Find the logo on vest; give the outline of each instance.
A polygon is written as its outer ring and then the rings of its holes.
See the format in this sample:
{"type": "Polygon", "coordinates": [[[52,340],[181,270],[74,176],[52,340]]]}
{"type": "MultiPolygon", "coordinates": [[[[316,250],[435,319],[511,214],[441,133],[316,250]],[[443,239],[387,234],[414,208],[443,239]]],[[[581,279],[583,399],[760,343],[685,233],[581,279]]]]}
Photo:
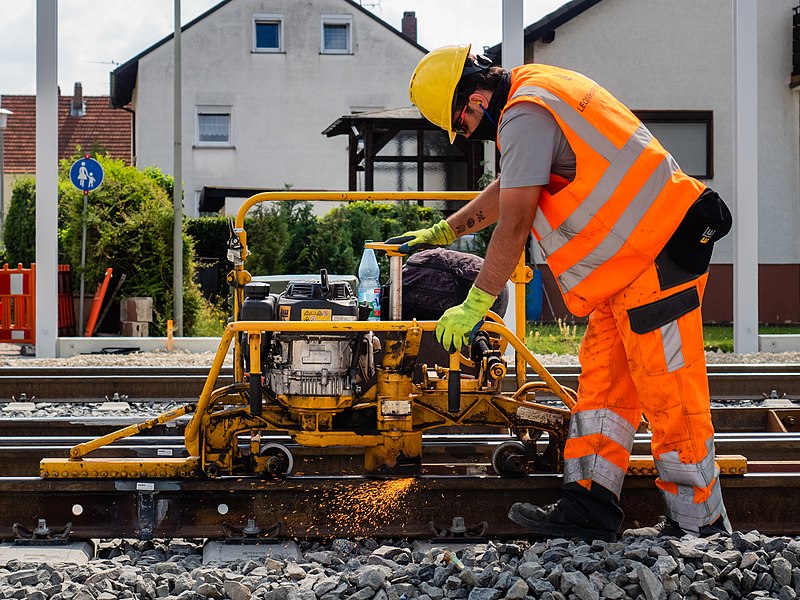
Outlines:
{"type": "Polygon", "coordinates": [[[710,241],[711,237],[716,233],[716,230],[712,228],[708,227],[707,227],[703,233],[701,238],[700,241],[701,244],[705,244],[710,241]]]}
{"type": "Polygon", "coordinates": [[[581,113],[585,111],[591,101],[599,89],[599,85],[593,85],[586,94],[581,100],[578,106],[577,110],[581,113]]]}

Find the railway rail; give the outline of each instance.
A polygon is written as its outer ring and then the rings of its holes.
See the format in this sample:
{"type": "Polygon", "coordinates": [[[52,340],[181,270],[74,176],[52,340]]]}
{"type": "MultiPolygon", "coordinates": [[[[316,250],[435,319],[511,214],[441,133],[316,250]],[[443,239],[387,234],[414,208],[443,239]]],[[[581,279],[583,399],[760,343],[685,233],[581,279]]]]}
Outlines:
{"type": "MultiPolygon", "coordinates": [[[[294,474],[279,480],[230,477],[191,480],[41,479],[35,476],[41,457],[67,457],[71,446],[143,419],[112,411],[105,417],[0,417],[0,501],[5,519],[0,522],[0,538],[13,538],[15,523],[33,527],[42,518],[55,532],[71,523],[72,538],[125,537],[235,537],[247,522],[272,535],[308,538],[366,535],[379,537],[484,536],[503,538],[525,535],[507,516],[507,508],[517,500],[550,503],[560,496],[561,476],[537,473],[518,478],[496,477],[489,462],[492,449],[509,438],[505,433],[443,433],[424,436],[425,460],[420,476],[410,480],[378,480],[361,477],[363,448],[309,448],[292,443],[288,437],[276,435],[273,440],[290,448],[297,461],[294,474]],[[463,519],[466,529],[452,526],[456,518],[463,519]]],[[[722,476],[723,491],[734,528],[774,535],[800,535],[800,505],[789,500],[800,493],[800,407],[794,403],[800,386],[800,365],[709,365],[717,454],[741,454],[748,458],[748,474],[722,476]]],[[[51,369],[5,368],[0,379],[0,399],[24,398],[53,405],[94,404],[124,400],[142,405],[157,413],[168,403],[192,402],[192,392],[205,381],[205,368],[156,369],[133,367],[101,369],[61,368],[51,369]]],[[[98,451],[137,458],[180,456],[184,451],[182,433],[187,417],[98,451]]],[[[624,528],[655,523],[662,506],[651,474],[627,477],[621,503],[628,516],[624,528]]],[[[577,385],[578,367],[551,367],[550,371],[565,385],[577,385]]],[[[637,434],[633,454],[649,454],[649,434],[637,434]]]]}
{"type": "MultiPolygon", "coordinates": [[[[0,477],[0,501],[6,521],[0,524],[0,537],[13,537],[13,522],[32,525],[42,518],[55,530],[70,525],[74,538],[136,537],[143,540],[155,537],[196,537],[223,538],[232,526],[241,528],[250,520],[262,530],[298,538],[323,538],[362,536],[415,538],[454,534],[451,525],[461,518],[466,529],[461,535],[500,538],[525,536],[525,531],[507,519],[507,510],[514,501],[525,500],[546,504],[560,497],[561,477],[553,475],[531,475],[514,479],[487,476],[423,475],[411,480],[400,495],[393,487],[403,480],[374,480],[356,476],[303,476],[274,481],[227,477],[210,481],[51,480],[0,477]]],[[[769,535],[800,535],[800,505],[790,500],[800,494],[800,473],[792,470],[722,477],[722,485],[731,522],[740,531],[758,530],[769,535]]],[[[656,523],[662,507],[653,477],[627,477],[620,504],[628,516],[623,528],[656,523]]]]}
{"type": "MultiPolygon", "coordinates": [[[[23,398],[28,399],[35,397],[38,401],[63,402],[91,399],[102,400],[116,396],[142,401],[162,399],[186,400],[198,398],[210,369],[201,367],[142,367],[138,366],[114,367],[24,367],[4,367],[0,376],[0,402],[23,398]]],[[[759,399],[774,392],[792,394],[800,400],[800,364],[709,364],[708,368],[710,392],[713,397],[721,399],[759,399]]],[[[546,368],[563,385],[576,390],[579,367],[570,365],[554,365],[546,368]]],[[[232,370],[227,368],[222,370],[218,385],[226,385],[232,382],[232,370]]],[[[514,381],[514,370],[511,366],[506,379],[509,383],[514,381]]]]}

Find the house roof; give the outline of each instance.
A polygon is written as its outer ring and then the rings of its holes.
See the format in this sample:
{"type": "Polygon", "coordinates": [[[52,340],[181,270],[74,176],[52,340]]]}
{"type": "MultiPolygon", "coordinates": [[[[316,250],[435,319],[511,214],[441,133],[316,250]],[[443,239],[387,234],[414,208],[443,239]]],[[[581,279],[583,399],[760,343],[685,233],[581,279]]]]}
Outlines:
{"type": "MultiPolygon", "coordinates": [[[[173,39],[174,32],[162,39],[121,65],[111,72],[110,89],[111,105],[115,108],[122,108],[131,102],[138,72],[138,64],[140,59],[173,39]]],[[[388,30],[423,52],[427,53],[427,49],[423,47],[354,1],[350,0],[342,0],[358,11],[367,16],[388,30]]],[[[223,0],[180,28],[182,33],[218,10],[233,0],[223,0]]]]}
{"type": "MultiPolygon", "coordinates": [[[[111,108],[108,96],[84,96],[85,115],[72,117],[69,111],[73,96],[58,96],[58,160],[72,157],[78,144],[84,152],[96,150],[107,153],[114,158],[121,159],[129,166],[132,162],[132,116],[130,112],[111,108]]],[[[8,117],[4,138],[4,173],[36,173],[36,95],[2,95],[2,107],[14,113],[8,117]]]]}
{"type": "Polygon", "coordinates": [[[337,119],[322,132],[322,134],[331,137],[350,133],[353,125],[358,126],[366,122],[370,122],[379,127],[387,127],[395,129],[420,129],[441,130],[437,126],[423,118],[416,106],[407,107],[388,109],[379,111],[367,112],[345,115],[337,119]]]}
{"type": "MultiPolygon", "coordinates": [[[[528,26],[524,30],[524,44],[531,44],[554,32],[557,28],[566,23],[600,2],[602,0],[570,0],[554,11],[546,15],[538,21],[528,26]]],[[[500,64],[502,56],[502,44],[498,44],[490,48],[486,48],[485,52],[496,64],[500,64]]]]}

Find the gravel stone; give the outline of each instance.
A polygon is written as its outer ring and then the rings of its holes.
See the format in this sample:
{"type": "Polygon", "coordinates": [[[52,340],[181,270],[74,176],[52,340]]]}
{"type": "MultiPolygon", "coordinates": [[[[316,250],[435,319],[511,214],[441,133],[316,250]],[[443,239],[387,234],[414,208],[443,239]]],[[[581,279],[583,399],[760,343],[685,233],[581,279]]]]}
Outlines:
{"type": "Polygon", "coordinates": [[[581,600],[599,600],[599,592],[584,574],[578,571],[566,572],[562,575],[560,591],[565,594],[572,593],[581,600]]]}
{"type": "Polygon", "coordinates": [[[771,562],[770,567],[775,581],[781,586],[787,586],[791,583],[792,571],[791,563],[781,556],[777,557],[771,562]]]}
{"type": "Polygon", "coordinates": [[[224,591],[230,600],[250,600],[252,593],[246,586],[239,582],[229,580],[224,582],[224,591]]]}
{"type": "Polygon", "coordinates": [[[498,600],[503,597],[503,591],[493,588],[488,588],[476,587],[468,594],[468,600],[498,600]]]}
{"type": "Polygon", "coordinates": [[[425,594],[432,600],[439,600],[444,597],[444,591],[440,588],[423,581],[419,584],[419,589],[425,594]]]}
{"type": "Polygon", "coordinates": [[[639,583],[643,590],[647,600],[666,600],[666,594],[662,582],[650,569],[644,566],[641,566],[636,569],[636,572],[639,577],[639,583]]]}
{"type": "Polygon", "coordinates": [[[529,588],[528,584],[522,579],[517,579],[507,591],[505,597],[508,600],[522,600],[528,594],[529,588]]]}

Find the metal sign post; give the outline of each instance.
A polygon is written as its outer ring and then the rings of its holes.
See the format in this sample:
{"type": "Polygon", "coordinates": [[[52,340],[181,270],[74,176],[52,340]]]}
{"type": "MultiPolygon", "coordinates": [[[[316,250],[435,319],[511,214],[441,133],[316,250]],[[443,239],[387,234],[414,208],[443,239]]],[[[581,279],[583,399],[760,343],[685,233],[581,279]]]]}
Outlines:
{"type": "Polygon", "coordinates": [[[78,190],[83,192],[82,236],[81,257],[81,268],[79,311],[78,331],[83,330],[85,269],[88,204],[88,193],[100,187],[104,178],[104,172],[101,165],[87,154],[83,158],[79,159],[70,167],[70,179],[72,183],[78,190]]]}

